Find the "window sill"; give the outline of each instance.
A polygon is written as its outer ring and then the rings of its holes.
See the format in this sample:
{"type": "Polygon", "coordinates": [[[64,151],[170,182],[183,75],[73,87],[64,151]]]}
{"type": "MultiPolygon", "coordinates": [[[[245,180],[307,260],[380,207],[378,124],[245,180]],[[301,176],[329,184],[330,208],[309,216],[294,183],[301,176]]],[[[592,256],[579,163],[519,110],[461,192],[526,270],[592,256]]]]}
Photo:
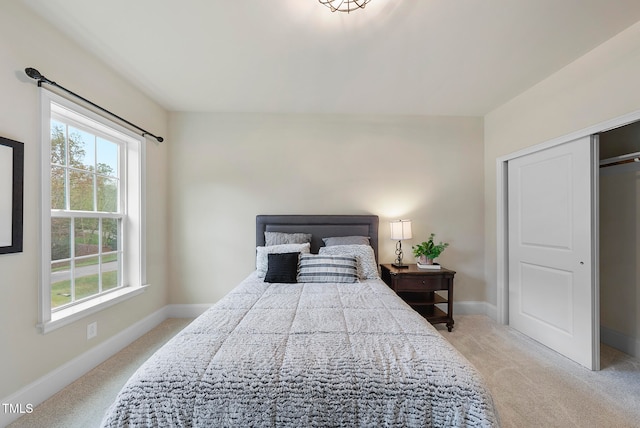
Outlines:
{"type": "Polygon", "coordinates": [[[120,290],[112,292],[88,301],[51,314],[51,319],[43,323],[37,325],[38,329],[43,335],[64,326],[123,301],[145,292],[148,285],[137,287],[126,287],[120,290]]]}

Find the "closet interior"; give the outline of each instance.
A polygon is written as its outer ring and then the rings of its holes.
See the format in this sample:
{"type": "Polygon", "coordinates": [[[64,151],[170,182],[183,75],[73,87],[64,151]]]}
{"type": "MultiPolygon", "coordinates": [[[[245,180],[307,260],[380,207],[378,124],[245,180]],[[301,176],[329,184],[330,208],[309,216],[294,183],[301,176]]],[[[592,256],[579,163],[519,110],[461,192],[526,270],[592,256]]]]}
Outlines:
{"type": "Polygon", "coordinates": [[[599,197],[600,233],[599,232],[600,304],[601,342],[636,357],[640,357],[640,121],[616,129],[601,133],[599,137],[600,144],[599,197]]]}

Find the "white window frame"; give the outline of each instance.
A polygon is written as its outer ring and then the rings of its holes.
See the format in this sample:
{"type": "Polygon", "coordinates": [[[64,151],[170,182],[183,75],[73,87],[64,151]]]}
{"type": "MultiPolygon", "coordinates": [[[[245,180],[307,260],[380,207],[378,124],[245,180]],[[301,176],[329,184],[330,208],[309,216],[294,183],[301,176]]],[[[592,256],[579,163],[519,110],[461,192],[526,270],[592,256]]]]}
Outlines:
{"type": "Polygon", "coordinates": [[[146,281],[145,181],[145,139],[118,124],[44,88],[40,88],[41,109],[41,268],[39,298],[40,311],[38,329],[44,334],[144,292],[147,286],[146,281]],[[124,184],[120,201],[124,214],[122,225],[122,238],[120,244],[123,250],[122,271],[122,286],[87,299],[80,302],[54,311],[51,306],[51,138],[51,119],[53,114],[61,114],[70,121],[84,125],[88,124],[102,134],[112,137],[122,143],[123,155],[119,166],[121,179],[124,184]]]}

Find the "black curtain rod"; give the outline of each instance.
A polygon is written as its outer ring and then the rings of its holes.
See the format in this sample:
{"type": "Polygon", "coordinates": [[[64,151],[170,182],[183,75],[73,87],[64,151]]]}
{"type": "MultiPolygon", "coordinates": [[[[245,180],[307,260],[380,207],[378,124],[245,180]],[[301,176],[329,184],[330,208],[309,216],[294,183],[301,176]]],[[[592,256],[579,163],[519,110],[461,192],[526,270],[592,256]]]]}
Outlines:
{"type": "Polygon", "coordinates": [[[159,143],[164,141],[163,137],[157,136],[132,123],[125,119],[73,92],[54,82],[48,79],[37,70],[33,68],[26,68],[25,71],[28,77],[38,80],[38,86],[41,87],[43,82],[59,88],[71,95],[112,116],[134,128],[135,128],[141,132],[143,137],[149,136],[155,138],[159,143]]]}

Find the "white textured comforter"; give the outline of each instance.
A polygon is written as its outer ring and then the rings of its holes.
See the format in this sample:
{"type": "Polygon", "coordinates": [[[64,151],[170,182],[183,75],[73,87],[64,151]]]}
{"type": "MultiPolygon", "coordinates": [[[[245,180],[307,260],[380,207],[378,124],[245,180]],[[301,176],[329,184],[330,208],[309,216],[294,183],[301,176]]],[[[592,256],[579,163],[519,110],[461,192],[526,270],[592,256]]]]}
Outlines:
{"type": "Polygon", "coordinates": [[[427,322],[400,299],[380,279],[351,284],[269,284],[251,275],[217,304],[204,313],[150,358],[130,379],[104,417],[103,427],[148,427],[280,426],[284,427],[337,426],[492,427],[498,424],[491,397],[475,369],[427,322]]]}

